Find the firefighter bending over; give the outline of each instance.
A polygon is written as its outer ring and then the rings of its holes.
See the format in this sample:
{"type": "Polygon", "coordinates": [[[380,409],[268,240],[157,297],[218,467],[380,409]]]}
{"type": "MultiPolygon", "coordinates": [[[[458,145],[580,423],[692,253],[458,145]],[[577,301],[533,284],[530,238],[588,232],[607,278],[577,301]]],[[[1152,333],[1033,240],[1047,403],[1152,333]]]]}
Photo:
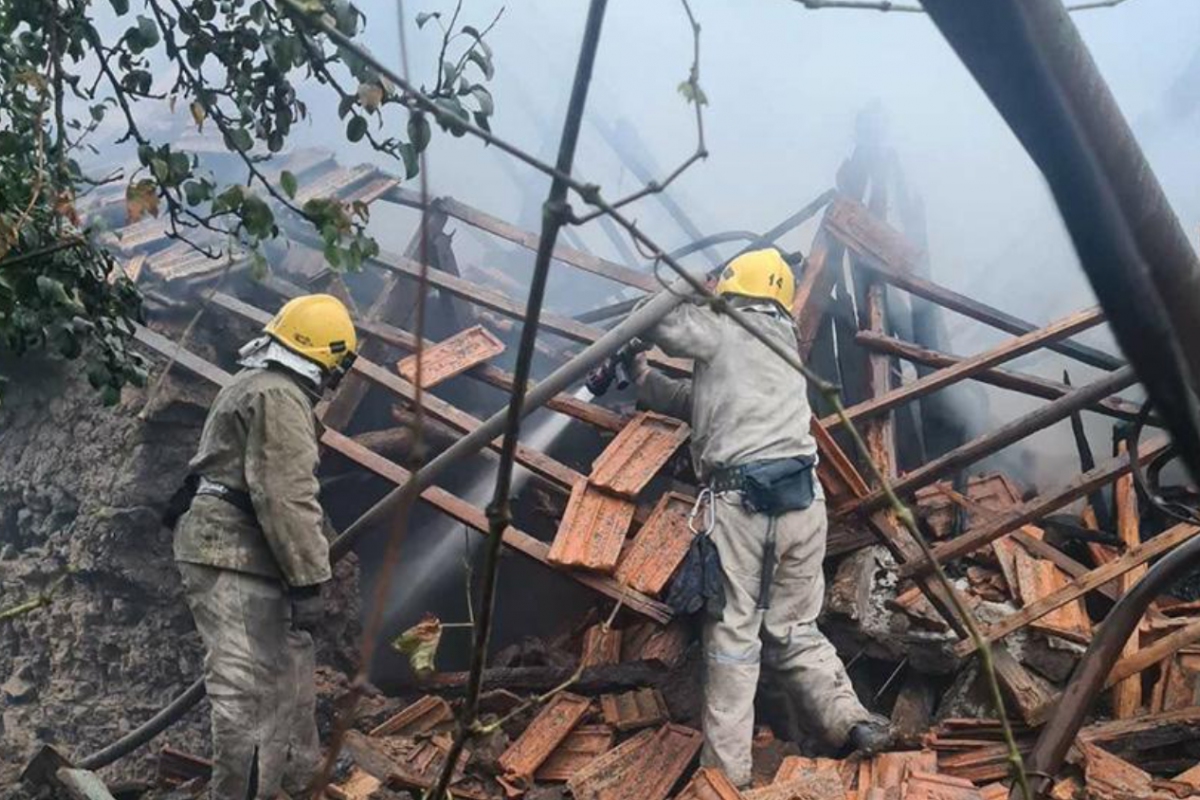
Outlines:
{"type": "Polygon", "coordinates": [[[355,329],[343,304],[331,295],[310,295],[290,300],[265,327],[263,336],[246,344],[239,353],[242,369],[218,395],[205,422],[197,454],[190,463],[191,507],[177,524],[174,550],[190,607],[206,649],[204,676],[212,711],[213,772],[210,796],[223,799],[273,798],[282,790],[298,797],[320,761],[315,718],[314,649],[311,633],[323,621],[322,587],[332,575],[315,470],[319,460],[314,403],[348,368],[356,348],[355,329]]]}
{"type": "MultiPolygon", "coordinates": [[[[684,302],[644,336],[669,356],[694,360],[693,381],[675,380],[647,366],[643,355],[633,363],[640,402],[651,409],[690,421],[692,457],[703,488],[694,520],[703,520],[719,556],[724,605],[706,618],[703,639],[706,665],[703,764],[720,767],[739,788],[750,784],[755,695],[762,665],[783,685],[808,725],[835,747],[849,744],[868,753],[885,747],[891,739],[887,720],[869,713],[857,698],[841,660],[816,623],[824,598],[823,558],[825,553],[827,521],[824,496],[814,471],[817,449],[809,430],[811,415],[804,378],[729,317],[700,304],[684,302]]],[[[761,331],[793,352],[798,344],[791,314],[795,285],[791,269],[775,249],[743,253],[725,267],[716,288],[761,331]]]]}

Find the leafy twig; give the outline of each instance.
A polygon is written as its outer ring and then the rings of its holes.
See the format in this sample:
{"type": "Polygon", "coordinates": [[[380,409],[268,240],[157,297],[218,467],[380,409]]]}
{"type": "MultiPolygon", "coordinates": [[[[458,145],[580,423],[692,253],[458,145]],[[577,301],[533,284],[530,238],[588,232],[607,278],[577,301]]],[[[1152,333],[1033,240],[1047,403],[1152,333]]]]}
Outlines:
{"type": "Polygon", "coordinates": [[[71,573],[70,569],[53,580],[45,589],[34,596],[16,605],[0,611],[0,621],[11,619],[51,604],[57,591],[71,573]]]}

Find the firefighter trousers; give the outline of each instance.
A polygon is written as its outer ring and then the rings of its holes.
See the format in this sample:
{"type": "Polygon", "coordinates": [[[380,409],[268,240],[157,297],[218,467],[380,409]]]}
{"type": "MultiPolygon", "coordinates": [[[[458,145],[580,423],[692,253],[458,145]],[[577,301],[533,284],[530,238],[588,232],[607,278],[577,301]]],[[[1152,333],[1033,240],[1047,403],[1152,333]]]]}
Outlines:
{"type": "Polygon", "coordinates": [[[315,665],[312,635],[291,628],[291,605],[280,581],[200,564],[180,563],[186,597],[205,647],[204,678],[211,707],[213,772],[209,793],[213,800],[241,800],[251,797],[267,800],[284,791],[299,797],[319,762],[319,742],[315,719],[315,665]]]}
{"type": "Polygon", "coordinates": [[[769,609],[757,609],[768,518],[742,509],[739,494],[717,495],[712,536],[722,562],[725,604],[721,620],[707,620],[704,631],[705,664],[703,764],[721,768],[737,787],[750,785],[755,696],[763,666],[795,705],[807,727],[835,746],[844,745],[852,727],[870,716],[857,697],[836,650],[815,624],[824,600],[823,560],[825,551],[827,520],[824,499],[818,498],[809,508],[780,515],[775,526],[777,563],[771,584],[769,609]]]}

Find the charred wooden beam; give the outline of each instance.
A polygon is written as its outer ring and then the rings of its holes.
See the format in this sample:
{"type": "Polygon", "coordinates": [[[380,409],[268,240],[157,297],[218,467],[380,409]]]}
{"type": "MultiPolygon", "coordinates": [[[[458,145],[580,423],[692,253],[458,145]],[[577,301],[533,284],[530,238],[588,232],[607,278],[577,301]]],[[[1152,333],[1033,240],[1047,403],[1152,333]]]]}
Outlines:
{"type": "MultiPolygon", "coordinates": [[[[881,336],[869,331],[861,331],[856,338],[859,344],[871,350],[896,356],[917,364],[940,368],[950,367],[962,362],[964,357],[945,353],[888,336],[881,336]]],[[[990,385],[1050,400],[1058,399],[1071,391],[1071,386],[1028,374],[994,367],[974,375],[972,379],[990,385]]],[[[1138,404],[1113,396],[1100,401],[1087,409],[1096,413],[1127,421],[1134,421],[1141,409],[1138,404]]]]}
{"type": "MultiPolygon", "coordinates": [[[[1123,367],[1040,408],[968,443],[909,472],[893,484],[893,490],[902,495],[918,490],[970,464],[978,461],[1032,434],[1065,419],[1080,408],[1093,404],[1100,398],[1109,396],[1126,388],[1136,382],[1136,375],[1131,367],[1123,367]]],[[[873,510],[881,507],[887,502],[883,491],[877,490],[861,501],[858,507],[849,510],[873,510]]]]}
{"type": "MultiPolygon", "coordinates": [[[[1104,319],[1099,309],[1093,308],[1077,312],[1042,328],[1007,341],[991,349],[904,385],[882,396],[853,406],[845,411],[851,421],[880,414],[942,388],[971,377],[1005,362],[1042,348],[1053,342],[1101,323],[1104,319]]],[[[840,417],[832,416],[822,420],[823,425],[832,426],[840,423],[840,417]]]]}
{"type": "MultiPolygon", "coordinates": [[[[849,200],[840,197],[831,207],[827,215],[846,222],[829,226],[832,233],[862,256],[861,265],[892,285],[938,305],[1014,335],[1023,335],[1037,330],[1039,326],[919,277],[910,267],[919,254],[916,248],[905,241],[901,235],[885,224],[872,219],[865,209],[849,200]]],[[[1124,361],[1097,349],[1068,340],[1051,343],[1049,348],[1087,364],[1111,371],[1123,365],[1124,361]]]]}

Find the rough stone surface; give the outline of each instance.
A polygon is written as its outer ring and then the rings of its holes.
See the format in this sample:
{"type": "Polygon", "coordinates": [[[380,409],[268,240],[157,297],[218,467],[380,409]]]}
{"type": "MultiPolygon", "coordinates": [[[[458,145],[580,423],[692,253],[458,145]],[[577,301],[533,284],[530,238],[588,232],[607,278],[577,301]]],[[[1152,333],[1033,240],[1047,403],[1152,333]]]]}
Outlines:
{"type": "MultiPolygon", "coordinates": [[[[118,407],[104,408],[75,365],[25,361],[14,371],[0,410],[0,610],[36,595],[70,568],[71,573],[48,605],[0,623],[0,787],[10,784],[41,741],[55,744],[72,757],[82,757],[122,735],[152,715],[200,675],[202,652],[172,559],[171,533],[159,524],[160,509],[178,485],[195,446],[214,388],[185,379],[168,379],[149,419],[138,419],[146,393],[128,388],[118,407]]],[[[164,744],[207,756],[208,705],[204,702],[162,737],[101,773],[108,781],[147,778],[152,773],[153,755],[164,744]]],[[[345,653],[353,653],[357,614],[356,566],[342,563],[330,629],[320,640],[321,661],[345,670],[345,653]]]]}

